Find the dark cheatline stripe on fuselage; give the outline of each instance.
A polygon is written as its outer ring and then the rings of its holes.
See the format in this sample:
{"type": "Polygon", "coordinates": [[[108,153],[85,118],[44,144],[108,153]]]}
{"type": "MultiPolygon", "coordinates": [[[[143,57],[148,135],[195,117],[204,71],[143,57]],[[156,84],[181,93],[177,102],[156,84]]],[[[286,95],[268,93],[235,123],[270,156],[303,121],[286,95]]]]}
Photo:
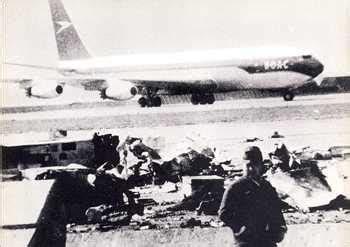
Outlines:
{"type": "Polygon", "coordinates": [[[282,71],[288,71],[300,73],[307,75],[313,78],[320,74],[323,70],[323,65],[316,59],[309,55],[304,56],[296,57],[290,57],[270,59],[263,59],[253,62],[249,64],[244,64],[238,67],[244,70],[251,74],[258,73],[262,73],[282,71]]]}

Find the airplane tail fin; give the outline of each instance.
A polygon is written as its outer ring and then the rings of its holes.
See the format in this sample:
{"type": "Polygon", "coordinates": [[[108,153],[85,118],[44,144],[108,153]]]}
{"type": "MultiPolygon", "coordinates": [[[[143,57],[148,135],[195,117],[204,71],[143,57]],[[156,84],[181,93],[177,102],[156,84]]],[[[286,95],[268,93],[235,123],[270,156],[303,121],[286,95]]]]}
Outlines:
{"type": "Polygon", "coordinates": [[[55,35],[59,58],[60,60],[64,60],[83,59],[90,58],[91,56],[85,47],[80,38],[68,15],[65,10],[61,0],[49,0],[49,4],[51,13],[52,21],[53,22],[55,35]]]}

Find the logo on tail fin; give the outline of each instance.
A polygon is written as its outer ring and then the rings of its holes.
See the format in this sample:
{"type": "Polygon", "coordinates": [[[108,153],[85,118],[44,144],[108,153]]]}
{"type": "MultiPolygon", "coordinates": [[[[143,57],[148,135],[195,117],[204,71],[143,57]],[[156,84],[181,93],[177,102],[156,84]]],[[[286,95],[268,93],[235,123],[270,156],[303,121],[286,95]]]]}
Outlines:
{"type": "Polygon", "coordinates": [[[67,60],[86,59],[91,57],[80,38],[61,1],[62,0],[48,0],[52,19],[59,58],[61,60],[67,60]]]}
{"type": "Polygon", "coordinates": [[[67,21],[56,21],[55,23],[59,25],[59,28],[56,33],[57,34],[61,33],[62,31],[66,29],[72,25],[72,23],[67,21]]]}

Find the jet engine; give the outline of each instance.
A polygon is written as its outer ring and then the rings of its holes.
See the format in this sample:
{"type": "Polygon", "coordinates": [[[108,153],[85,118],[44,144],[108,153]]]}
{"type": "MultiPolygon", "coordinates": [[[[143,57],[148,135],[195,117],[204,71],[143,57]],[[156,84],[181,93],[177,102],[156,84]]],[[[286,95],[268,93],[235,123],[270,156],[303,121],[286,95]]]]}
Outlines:
{"type": "Polygon", "coordinates": [[[111,81],[107,81],[109,86],[101,91],[101,98],[106,99],[119,100],[127,100],[133,98],[138,92],[138,90],[136,86],[132,83],[127,81],[115,80],[109,80],[111,81]]]}
{"type": "Polygon", "coordinates": [[[31,86],[26,88],[26,92],[27,96],[46,99],[53,98],[60,96],[63,92],[63,85],[59,84],[55,81],[33,81],[32,85],[31,86]]]}

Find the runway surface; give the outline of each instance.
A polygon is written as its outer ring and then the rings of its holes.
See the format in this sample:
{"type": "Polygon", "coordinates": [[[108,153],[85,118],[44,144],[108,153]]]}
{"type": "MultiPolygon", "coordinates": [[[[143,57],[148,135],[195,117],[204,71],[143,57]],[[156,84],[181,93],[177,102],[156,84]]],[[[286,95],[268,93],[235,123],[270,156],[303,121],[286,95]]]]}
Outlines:
{"type": "Polygon", "coordinates": [[[211,105],[197,105],[195,106],[187,103],[167,105],[164,105],[160,107],[147,108],[142,108],[137,105],[126,105],[111,107],[100,107],[96,109],[91,108],[71,110],[59,110],[35,112],[23,113],[18,113],[2,114],[2,120],[21,120],[44,119],[54,119],[90,117],[103,117],[107,114],[109,116],[141,114],[173,113],[182,112],[192,112],[211,111],[235,109],[256,108],[266,108],[287,107],[336,104],[350,104],[350,93],[346,94],[334,94],[310,96],[299,96],[293,101],[288,102],[284,101],[280,98],[248,99],[222,101],[218,101],[211,105]]]}
{"type": "Polygon", "coordinates": [[[241,123],[273,122],[293,120],[311,120],[334,119],[342,119],[350,117],[350,94],[347,93],[343,94],[334,94],[310,96],[297,96],[293,102],[286,102],[279,98],[247,99],[224,101],[218,101],[211,105],[172,104],[163,106],[158,108],[141,108],[137,105],[128,105],[113,107],[92,108],[69,110],[41,111],[39,112],[2,114],[0,124],[0,134],[13,133],[21,133],[31,131],[41,132],[57,128],[71,130],[80,130],[126,128],[147,127],[189,125],[208,123],[241,123]]]}

